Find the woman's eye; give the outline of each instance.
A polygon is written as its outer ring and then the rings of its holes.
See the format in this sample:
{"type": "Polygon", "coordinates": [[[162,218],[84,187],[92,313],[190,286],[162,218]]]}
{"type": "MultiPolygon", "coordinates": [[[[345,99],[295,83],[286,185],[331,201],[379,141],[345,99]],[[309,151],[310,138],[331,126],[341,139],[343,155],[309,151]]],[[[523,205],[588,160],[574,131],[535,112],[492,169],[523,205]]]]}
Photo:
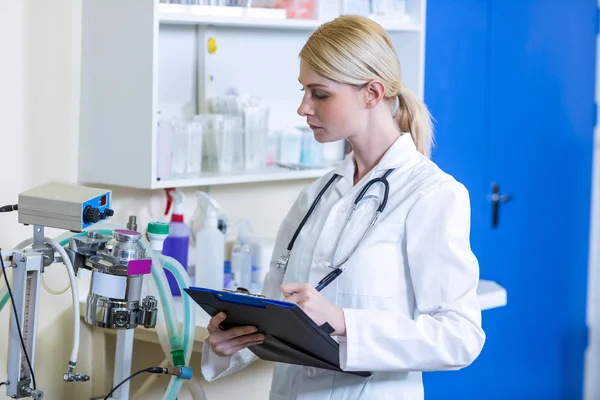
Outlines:
{"type": "MultiPolygon", "coordinates": [[[[324,93],[316,92],[312,91],[311,94],[312,97],[314,97],[319,100],[323,100],[329,97],[331,95],[324,93]]],[[[303,92],[306,90],[303,88],[302,88],[299,90],[303,92]]]]}

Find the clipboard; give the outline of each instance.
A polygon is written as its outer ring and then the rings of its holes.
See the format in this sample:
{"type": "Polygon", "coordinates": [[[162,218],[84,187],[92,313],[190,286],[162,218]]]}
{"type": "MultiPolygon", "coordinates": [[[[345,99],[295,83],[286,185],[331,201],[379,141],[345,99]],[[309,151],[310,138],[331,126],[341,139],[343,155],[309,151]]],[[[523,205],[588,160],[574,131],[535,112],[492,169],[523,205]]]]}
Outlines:
{"type": "Polygon", "coordinates": [[[221,325],[225,330],[237,326],[256,326],[259,332],[265,335],[264,343],[247,347],[260,359],[275,362],[299,365],[324,369],[365,377],[371,376],[371,372],[353,371],[343,371],[339,365],[339,344],[328,334],[332,331],[327,329],[329,325],[320,327],[295,304],[252,295],[194,287],[184,289],[188,295],[212,317],[220,312],[226,312],[227,318],[221,325]]]}

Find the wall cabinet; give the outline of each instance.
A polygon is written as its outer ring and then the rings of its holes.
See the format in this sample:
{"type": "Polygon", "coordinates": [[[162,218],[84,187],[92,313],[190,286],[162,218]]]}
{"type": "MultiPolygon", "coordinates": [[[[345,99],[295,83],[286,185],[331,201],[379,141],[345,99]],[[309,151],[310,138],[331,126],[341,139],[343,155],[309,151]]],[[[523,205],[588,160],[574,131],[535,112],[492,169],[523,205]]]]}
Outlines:
{"type": "MultiPolygon", "coordinates": [[[[268,12],[232,7],[213,8],[167,4],[146,0],[87,0],[83,2],[81,111],[80,118],[79,182],[149,189],[171,187],[200,186],[313,178],[323,175],[327,170],[291,170],[275,166],[226,174],[202,173],[193,179],[157,180],[157,114],[172,116],[190,117],[203,111],[208,97],[233,91],[250,93],[265,100],[270,106],[269,128],[278,129],[306,124],[296,113],[301,97],[298,81],[299,51],[309,36],[324,20],[310,20],[270,18],[268,12]],[[208,52],[209,39],[217,51],[208,52]]],[[[404,83],[422,97],[424,76],[425,22],[425,0],[407,0],[406,18],[378,20],[391,35],[401,60],[404,83]]]]}

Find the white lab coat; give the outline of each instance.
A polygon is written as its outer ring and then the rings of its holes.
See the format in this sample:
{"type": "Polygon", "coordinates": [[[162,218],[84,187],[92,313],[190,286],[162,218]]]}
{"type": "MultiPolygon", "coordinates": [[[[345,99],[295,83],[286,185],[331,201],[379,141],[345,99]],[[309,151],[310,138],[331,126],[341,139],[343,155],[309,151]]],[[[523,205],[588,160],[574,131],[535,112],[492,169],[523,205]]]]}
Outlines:
{"type": "MultiPolygon", "coordinates": [[[[302,192],[281,225],[263,292],[270,298],[281,299],[281,282],[308,282],[315,285],[331,270],[328,266],[333,246],[351,206],[361,188],[370,180],[383,174],[388,168],[397,168],[388,178],[390,189],[387,206],[368,237],[345,265],[345,271],[321,293],[344,312],[347,334],[339,338],[341,369],[349,371],[372,371],[372,376],[367,378],[326,370],[276,363],[270,395],[271,400],[298,399],[316,400],[383,399],[422,399],[424,395],[421,371],[458,369],[467,366],[479,355],[486,337],[481,327],[481,311],[476,292],[479,276],[478,263],[470,248],[470,205],[466,188],[418,152],[409,134],[402,134],[386,153],[378,165],[357,184],[353,185],[354,165],[352,154],[333,171],[312,184],[302,192]],[[297,238],[285,274],[276,268],[276,260],[285,250],[291,238],[314,199],[334,172],[342,176],[329,189],[297,238]]],[[[257,358],[247,348],[231,357],[217,357],[205,340],[202,357],[202,372],[209,381],[228,375],[243,368],[257,358]]],[[[367,207],[353,217],[349,238],[342,240],[337,262],[344,258],[370,221],[374,207],[367,207]]],[[[368,192],[382,197],[382,185],[377,184],[368,192]]]]}

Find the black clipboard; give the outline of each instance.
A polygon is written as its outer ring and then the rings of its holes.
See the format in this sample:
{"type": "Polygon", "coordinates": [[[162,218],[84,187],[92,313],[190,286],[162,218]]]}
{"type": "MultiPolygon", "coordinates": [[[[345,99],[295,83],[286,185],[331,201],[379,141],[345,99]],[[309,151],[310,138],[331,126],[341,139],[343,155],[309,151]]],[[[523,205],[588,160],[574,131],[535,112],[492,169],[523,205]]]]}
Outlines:
{"type": "Polygon", "coordinates": [[[339,344],[325,330],[314,323],[296,304],[263,298],[252,295],[213,290],[204,288],[191,287],[183,290],[212,317],[220,312],[226,312],[227,318],[221,325],[226,329],[237,326],[256,326],[259,332],[265,334],[265,341],[261,344],[248,347],[254,354],[261,359],[269,361],[313,367],[347,373],[364,377],[370,376],[371,372],[353,371],[344,371],[339,368],[339,344]]]}

